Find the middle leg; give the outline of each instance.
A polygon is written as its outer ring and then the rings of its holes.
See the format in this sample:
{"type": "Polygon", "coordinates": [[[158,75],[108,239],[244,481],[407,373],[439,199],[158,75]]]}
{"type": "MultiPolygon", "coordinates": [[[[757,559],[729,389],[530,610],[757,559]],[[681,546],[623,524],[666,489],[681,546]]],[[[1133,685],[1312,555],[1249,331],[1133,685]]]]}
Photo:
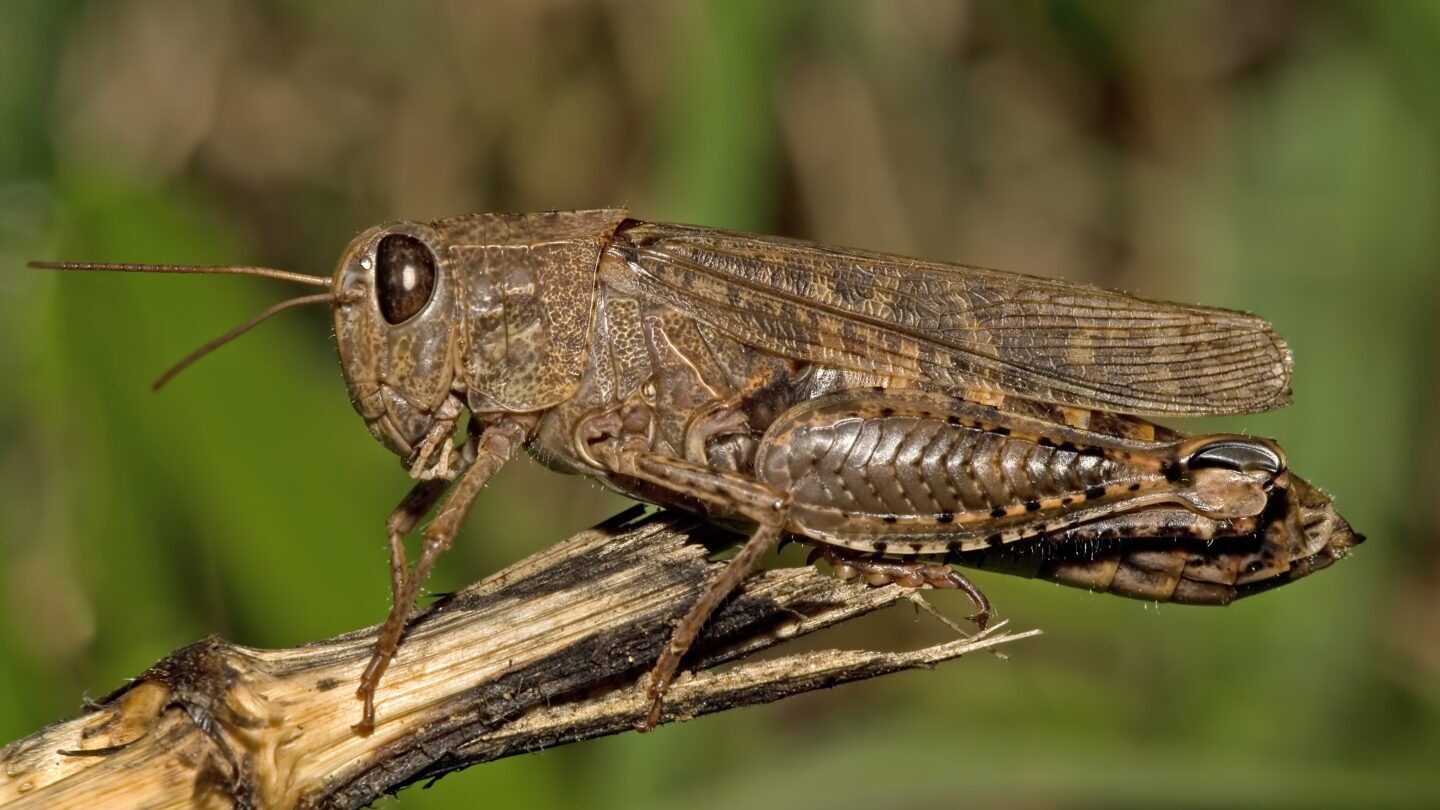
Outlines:
{"type": "Polygon", "coordinates": [[[636,726],[646,732],[659,722],[664,698],[685,654],[693,644],[708,618],[750,572],[763,554],[778,542],[789,509],[790,499],[788,494],[739,474],[716,471],[695,463],[632,447],[623,447],[613,440],[594,449],[593,457],[612,472],[644,481],[748,519],[756,524],[756,528],[738,552],[675,625],[667,643],[652,669],[647,690],[651,703],[647,715],[636,726]]]}

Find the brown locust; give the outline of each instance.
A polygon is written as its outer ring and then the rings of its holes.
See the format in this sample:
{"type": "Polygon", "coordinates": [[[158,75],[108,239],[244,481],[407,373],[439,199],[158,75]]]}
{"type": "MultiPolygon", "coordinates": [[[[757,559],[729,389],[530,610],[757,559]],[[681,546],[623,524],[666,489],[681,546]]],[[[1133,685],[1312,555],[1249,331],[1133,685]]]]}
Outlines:
{"type": "Polygon", "coordinates": [[[43,268],[258,274],[325,287],[327,291],[281,303],[190,355],[160,380],[285,307],[328,302],[349,397],[374,437],[400,457],[416,483],[387,521],[393,606],[360,681],[361,732],[373,728],[375,693],[399,643],[417,592],[487,481],[521,448],[555,471],[585,474],[630,497],[702,514],[749,536],[700,599],[678,620],[647,684],[651,707],[640,728],[658,723],[664,694],[706,619],[782,535],[807,541],[841,574],[881,584],[960,589],[974,602],[973,622],[983,627],[991,612],[985,596],[952,565],[997,569],[1150,600],[1219,605],[1326,567],[1360,540],[1320,491],[1289,471],[1283,451],[1271,440],[1229,434],[1186,437],[1143,419],[1257,412],[1287,403],[1290,351],[1264,320],[1243,313],[1151,301],[1085,285],[736,232],[632,220],[620,209],[531,214],[485,214],[374,226],[353,239],[330,279],[261,268],[48,262],[43,268]],[[402,540],[438,502],[411,567],[402,540]]]}

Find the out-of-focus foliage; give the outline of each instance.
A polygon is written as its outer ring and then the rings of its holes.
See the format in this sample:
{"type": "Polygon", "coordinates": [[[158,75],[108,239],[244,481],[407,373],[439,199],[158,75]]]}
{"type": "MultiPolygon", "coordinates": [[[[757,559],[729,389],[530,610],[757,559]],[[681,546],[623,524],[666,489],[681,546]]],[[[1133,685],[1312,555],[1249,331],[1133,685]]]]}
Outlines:
{"type": "MultiPolygon", "coordinates": [[[[1048,633],[1012,651],[734,714],[507,760],[404,792],[392,807],[736,807],[1434,806],[1440,802],[1440,478],[1425,460],[1440,449],[1435,353],[1440,246],[1440,4],[1419,2],[772,2],[624,0],[394,3],[8,0],[0,5],[0,740],[26,735],[176,647],[209,632],[254,645],[290,645],[380,620],[388,601],[381,523],[407,482],[348,407],[322,311],[298,312],[249,335],[151,397],[145,383],[180,353],[291,291],[279,283],[242,279],[37,274],[24,258],[260,263],[325,274],[351,234],[377,221],[472,212],[628,204],[637,217],[741,228],[1096,282],[1160,297],[1249,309],[1272,319],[1296,351],[1295,405],[1282,412],[1223,423],[1280,439],[1297,471],[1326,488],[1369,542],[1347,561],[1300,584],[1223,609],[1156,607],[1039,583],[978,574],[1004,618],[1048,633]]],[[[620,501],[525,463],[508,468],[487,493],[431,586],[453,589],[612,512],[620,501]]],[[[937,637],[928,619],[892,613],[829,639],[840,645],[913,645],[937,637]]]]}

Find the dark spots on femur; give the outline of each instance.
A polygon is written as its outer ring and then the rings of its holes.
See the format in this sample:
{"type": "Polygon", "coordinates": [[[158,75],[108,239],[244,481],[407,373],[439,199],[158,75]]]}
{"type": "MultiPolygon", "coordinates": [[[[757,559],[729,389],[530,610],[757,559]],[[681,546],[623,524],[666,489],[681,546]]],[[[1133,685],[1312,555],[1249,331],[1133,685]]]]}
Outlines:
{"type": "Polygon", "coordinates": [[[1040,502],[1037,500],[1028,500],[1024,503],[1024,507],[1027,512],[1036,512],[1040,510],[1041,506],[1040,502]]]}
{"type": "Polygon", "coordinates": [[[953,426],[958,426],[963,422],[958,416],[952,414],[952,415],[947,416],[946,421],[947,424],[953,426]]]}
{"type": "Polygon", "coordinates": [[[1072,504],[1075,502],[1075,498],[1072,496],[1065,496],[1061,498],[1061,502],[1062,506],[1067,506],[1072,504]]]}
{"type": "Polygon", "coordinates": [[[988,547],[997,547],[1004,544],[1005,540],[1003,534],[999,533],[989,534],[985,539],[985,542],[988,547]]]}
{"type": "Polygon", "coordinates": [[[1041,436],[1036,439],[1036,443],[1042,447],[1051,448],[1055,448],[1057,445],[1053,440],[1047,437],[1041,436]]]}
{"type": "Polygon", "coordinates": [[[883,386],[877,385],[871,387],[872,393],[884,393],[887,389],[883,386]]]}
{"type": "Polygon", "coordinates": [[[1135,492],[1141,490],[1141,485],[1139,481],[1133,482],[1128,485],[1127,490],[1130,492],[1135,492]]]}
{"type": "Polygon", "coordinates": [[[1092,446],[1088,446],[1079,449],[1078,453],[1082,456],[1095,457],[1104,457],[1106,452],[1101,448],[1092,446]]]}
{"type": "Polygon", "coordinates": [[[956,554],[960,553],[963,549],[963,545],[961,541],[957,540],[952,540],[947,543],[946,548],[949,553],[956,554]]]}
{"type": "Polygon", "coordinates": [[[889,514],[882,517],[883,522],[887,524],[894,524],[898,522],[898,516],[893,514],[889,514]]]}
{"type": "Polygon", "coordinates": [[[920,554],[924,549],[926,544],[919,542],[910,543],[910,547],[913,553],[920,554]]]}
{"type": "Polygon", "coordinates": [[[1260,560],[1254,560],[1245,566],[1244,573],[1248,575],[1256,573],[1264,567],[1264,563],[1260,560]]]}
{"type": "Polygon", "coordinates": [[[993,518],[1001,518],[1006,516],[1007,510],[1003,507],[996,506],[990,512],[990,516],[993,518]]]}
{"type": "Polygon", "coordinates": [[[1011,429],[1005,426],[994,426],[990,432],[1000,436],[1007,436],[1011,435],[1011,429]]]}
{"type": "Polygon", "coordinates": [[[1173,483],[1179,481],[1183,475],[1183,471],[1180,465],[1173,463],[1166,463],[1162,471],[1164,476],[1167,481],[1173,483]]]}
{"type": "Polygon", "coordinates": [[[386,322],[395,325],[408,321],[422,310],[429,301],[436,287],[437,273],[434,256],[424,242],[414,237],[402,234],[390,234],[380,239],[376,249],[376,283],[375,292],[379,309],[386,322]]]}
{"type": "Polygon", "coordinates": [[[946,512],[936,515],[936,522],[940,524],[949,524],[954,522],[956,515],[952,512],[946,512]]]}
{"type": "Polygon", "coordinates": [[[892,417],[895,413],[895,409],[891,407],[885,407],[880,410],[880,415],[883,417],[892,417]]]}
{"type": "Polygon", "coordinates": [[[879,554],[884,554],[888,548],[888,543],[881,541],[872,542],[872,549],[879,554]]]}
{"type": "Polygon", "coordinates": [[[1105,487],[1101,486],[1091,486],[1085,490],[1084,495],[1087,500],[1095,500],[1104,497],[1106,493],[1105,487]]]}

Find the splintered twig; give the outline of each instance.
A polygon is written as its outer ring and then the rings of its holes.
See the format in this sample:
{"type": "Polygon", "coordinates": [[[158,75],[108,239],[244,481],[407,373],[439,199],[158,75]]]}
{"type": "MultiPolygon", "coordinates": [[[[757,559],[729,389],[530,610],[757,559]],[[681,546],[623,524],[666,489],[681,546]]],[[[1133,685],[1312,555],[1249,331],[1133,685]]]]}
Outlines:
{"type": "MultiPolygon", "coordinates": [[[[212,637],[178,650],[86,712],[0,749],[0,804],[9,807],[359,807],[406,785],[493,759],[629,730],[649,705],[637,683],[656,658],[676,617],[691,604],[716,567],[702,541],[719,539],[716,530],[694,520],[666,514],[643,518],[634,510],[579,534],[428,607],[414,620],[379,697],[375,732],[363,737],[351,728],[359,714],[354,685],[373,648],[374,628],[287,650],[247,649],[212,637]]],[[[757,572],[713,618],[686,662],[694,674],[673,684],[661,722],[683,719],[948,660],[1034,634],[991,631],[912,652],[814,651],[761,661],[748,657],[784,641],[906,599],[909,592],[896,586],[868,588],[803,567],[757,572]]]]}

